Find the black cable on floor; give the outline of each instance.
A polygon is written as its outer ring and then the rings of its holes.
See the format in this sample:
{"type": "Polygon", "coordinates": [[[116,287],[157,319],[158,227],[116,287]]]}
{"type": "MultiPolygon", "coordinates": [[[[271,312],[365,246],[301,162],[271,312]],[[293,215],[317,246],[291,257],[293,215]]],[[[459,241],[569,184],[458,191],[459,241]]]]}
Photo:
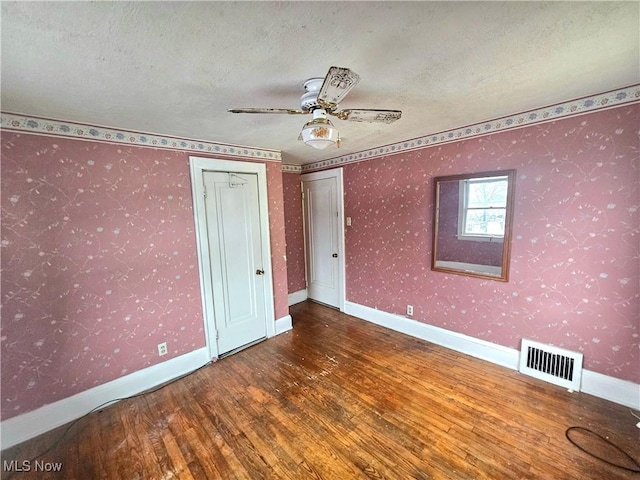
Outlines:
{"type": "Polygon", "coordinates": [[[70,429],[80,421],[95,412],[101,410],[110,404],[143,396],[154,393],[176,382],[189,376],[214,362],[210,361],[205,364],[187,373],[175,378],[152,389],[148,390],[126,397],[113,399],[103,403],[81,416],[71,422],[59,438],[46,450],[34,456],[30,460],[26,461],[31,464],[36,460],[49,452],[59,445],[61,441],[65,438],[70,429]]]}
{"type": "Polygon", "coordinates": [[[572,444],[585,453],[609,465],[635,473],[640,473],[640,463],[633,458],[619,447],[609,440],[585,427],[574,426],[568,428],[565,432],[565,436],[572,444]],[[575,440],[571,438],[570,433],[574,431],[583,431],[598,438],[619,452],[628,459],[628,460],[638,468],[630,468],[617,464],[598,456],[579,445],[575,440]]]}

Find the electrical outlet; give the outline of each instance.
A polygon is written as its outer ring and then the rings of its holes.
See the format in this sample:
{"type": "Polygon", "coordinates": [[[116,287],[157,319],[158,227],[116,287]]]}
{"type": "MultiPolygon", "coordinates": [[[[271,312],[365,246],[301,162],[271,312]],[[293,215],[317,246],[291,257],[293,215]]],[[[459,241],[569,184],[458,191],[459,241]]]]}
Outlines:
{"type": "Polygon", "coordinates": [[[166,355],[168,351],[166,342],[165,342],[158,344],[157,349],[158,347],[158,352],[159,356],[161,356],[166,355]]]}
{"type": "Polygon", "coordinates": [[[407,305],[406,309],[407,315],[412,316],[413,314],[413,306],[411,305],[407,305]]]}

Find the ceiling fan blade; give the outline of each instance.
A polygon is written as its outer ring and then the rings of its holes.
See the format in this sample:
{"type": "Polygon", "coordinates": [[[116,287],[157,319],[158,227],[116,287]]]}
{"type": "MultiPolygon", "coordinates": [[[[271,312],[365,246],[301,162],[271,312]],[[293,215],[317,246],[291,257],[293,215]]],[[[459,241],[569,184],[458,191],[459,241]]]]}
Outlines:
{"type": "Polygon", "coordinates": [[[329,110],[335,109],[340,102],[360,80],[359,75],[347,68],[331,66],[323,82],[317,98],[320,105],[329,110]]]}
{"type": "Polygon", "coordinates": [[[385,123],[389,124],[401,118],[402,112],[397,110],[386,110],[364,109],[349,109],[336,112],[328,112],[332,115],[336,116],[342,120],[345,120],[358,122],[385,123]]]}
{"type": "Polygon", "coordinates": [[[262,108],[241,108],[239,109],[228,109],[228,112],[235,113],[241,113],[264,114],[308,114],[309,112],[301,110],[289,109],[262,108]]]}

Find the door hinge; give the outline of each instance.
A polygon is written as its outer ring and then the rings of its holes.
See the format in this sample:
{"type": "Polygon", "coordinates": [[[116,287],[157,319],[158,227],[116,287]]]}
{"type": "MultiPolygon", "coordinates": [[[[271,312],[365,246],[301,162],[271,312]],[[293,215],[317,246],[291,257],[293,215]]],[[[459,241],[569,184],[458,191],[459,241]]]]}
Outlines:
{"type": "Polygon", "coordinates": [[[219,331],[215,331],[215,337],[217,341],[219,338],[219,331]]]}
{"type": "Polygon", "coordinates": [[[203,195],[205,199],[207,197],[207,193],[206,186],[207,185],[203,184],[203,195]]]}

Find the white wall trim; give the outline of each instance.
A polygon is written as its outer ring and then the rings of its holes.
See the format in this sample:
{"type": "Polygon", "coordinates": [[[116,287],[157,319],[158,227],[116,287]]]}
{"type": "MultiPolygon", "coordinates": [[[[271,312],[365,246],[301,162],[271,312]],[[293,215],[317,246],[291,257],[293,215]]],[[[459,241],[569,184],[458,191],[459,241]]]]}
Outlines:
{"type": "Polygon", "coordinates": [[[293,328],[291,315],[287,315],[283,317],[276,320],[275,331],[275,335],[278,335],[290,330],[293,328]]]}
{"type": "Polygon", "coordinates": [[[288,297],[288,305],[290,306],[304,301],[308,298],[308,294],[306,289],[303,289],[289,294],[288,297]]]}
{"type": "MultiPolygon", "coordinates": [[[[408,318],[347,301],[345,305],[345,313],[390,329],[402,333],[434,343],[471,356],[514,370],[518,370],[520,352],[515,349],[503,346],[462,334],[419,322],[408,318]]],[[[640,410],[640,385],[588,370],[583,370],[581,391],[616,403],[640,410]]]]}
{"type": "Polygon", "coordinates": [[[607,400],[627,406],[636,410],[640,410],[640,385],[632,382],[619,379],[588,370],[583,370],[581,391],[607,400]]]}
{"type": "Polygon", "coordinates": [[[397,315],[389,313],[351,302],[345,302],[345,313],[349,314],[396,331],[428,341],[511,369],[517,370],[518,366],[519,354],[517,350],[448,330],[423,323],[397,315]]]}
{"type": "Polygon", "coordinates": [[[1,448],[5,449],[30,439],[81,417],[95,408],[112,399],[121,399],[137,394],[184,375],[201,367],[210,361],[207,348],[202,348],[122,377],[23,414],[0,422],[1,440],[1,448]]]}

